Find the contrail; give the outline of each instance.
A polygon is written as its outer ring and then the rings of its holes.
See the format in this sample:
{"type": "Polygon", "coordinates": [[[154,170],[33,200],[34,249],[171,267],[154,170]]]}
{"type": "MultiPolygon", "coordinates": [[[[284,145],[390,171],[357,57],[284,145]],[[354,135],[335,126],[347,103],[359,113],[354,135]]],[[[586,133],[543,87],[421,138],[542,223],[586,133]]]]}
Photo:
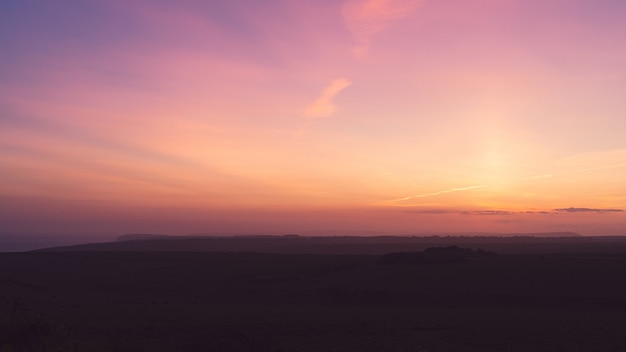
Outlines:
{"type": "Polygon", "coordinates": [[[551,174],[544,174],[542,175],[537,175],[525,178],[522,180],[534,180],[546,178],[551,178],[554,176],[551,174]]]}
{"type": "Polygon", "coordinates": [[[434,192],[427,193],[418,195],[410,196],[405,197],[393,200],[390,201],[394,202],[398,202],[405,201],[418,198],[424,198],[444,194],[456,192],[465,191],[482,188],[487,187],[487,185],[473,185],[475,186],[460,187],[434,192]]]}
{"type": "Polygon", "coordinates": [[[622,167],[626,167],[626,163],[620,163],[622,164],[617,164],[607,165],[589,168],[582,169],[574,171],[574,173],[579,173],[591,171],[606,169],[618,168],[622,167]]]}
{"type": "MultiPolygon", "coordinates": [[[[460,187],[454,188],[433,192],[416,195],[412,196],[407,196],[402,198],[390,200],[392,202],[402,202],[414,199],[425,198],[455,192],[466,191],[483,188],[489,185],[481,184],[483,185],[477,185],[464,187],[460,187]]],[[[626,167],[626,163],[622,163],[618,164],[614,164],[595,167],[576,170],[570,173],[580,173],[598,170],[607,169],[626,167]]],[[[554,177],[563,176],[564,174],[542,174],[518,179],[518,181],[527,180],[535,180],[554,177]]]]}

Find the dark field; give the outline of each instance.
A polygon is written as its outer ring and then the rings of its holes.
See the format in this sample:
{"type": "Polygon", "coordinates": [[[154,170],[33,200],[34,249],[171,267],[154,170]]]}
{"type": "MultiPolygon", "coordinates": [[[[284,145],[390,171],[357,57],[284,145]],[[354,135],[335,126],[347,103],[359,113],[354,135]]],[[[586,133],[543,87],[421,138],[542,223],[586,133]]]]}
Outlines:
{"type": "MultiPolygon", "coordinates": [[[[56,251],[0,254],[0,351],[40,350],[117,351],[566,351],[626,351],[626,241],[620,237],[591,240],[555,239],[512,239],[470,240],[457,238],[444,241],[411,240],[412,245],[382,243],[383,253],[398,251],[397,246],[417,251],[433,246],[452,245],[498,251],[496,257],[469,257],[462,261],[417,265],[380,265],[378,254],[285,254],[250,252],[211,252],[210,243],[199,239],[125,242],[69,248],[56,251]],[[157,251],[168,242],[172,251],[157,251]]],[[[274,246],[295,251],[293,238],[273,238],[267,249],[274,246]]],[[[382,248],[368,239],[354,247],[363,253],[377,253],[382,248]]],[[[257,248],[263,239],[249,239],[248,244],[229,243],[238,250],[257,248]]],[[[340,248],[321,243],[327,252],[341,252],[340,248]]],[[[318,244],[311,247],[311,252],[323,253],[318,244]]],[[[225,250],[214,243],[213,250],[225,250]]]]}

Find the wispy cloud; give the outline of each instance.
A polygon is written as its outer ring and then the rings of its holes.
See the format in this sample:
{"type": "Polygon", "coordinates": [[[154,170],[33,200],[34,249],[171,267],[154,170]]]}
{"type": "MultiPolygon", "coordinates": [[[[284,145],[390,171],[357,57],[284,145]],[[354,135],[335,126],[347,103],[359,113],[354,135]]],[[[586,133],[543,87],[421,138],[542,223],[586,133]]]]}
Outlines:
{"type": "Polygon", "coordinates": [[[440,215],[451,214],[477,216],[505,216],[528,215],[557,215],[567,213],[599,213],[603,214],[608,213],[612,213],[625,212],[621,209],[584,208],[577,208],[571,207],[569,208],[561,208],[549,210],[537,210],[515,211],[492,209],[478,210],[448,209],[435,208],[429,209],[416,209],[404,211],[407,213],[431,215],[440,215]]]}
{"type": "Polygon", "coordinates": [[[419,214],[432,215],[456,214],[462,212],[462,211],[458,210],[442,209],[419,209],[417,210],[407,210],[403,212],[406,213],[419,214]]]}
{"type": "Polygon", "coordinates": [[[490,216],[497,215],[512,215],[516,214],[516,212],[500,210],[479,210],[475,211],[465,211],[461,212],[461,214],[466,215],[486,215],[490,216]]]}
{"type": "Polygon", "coordinates": [[[610,209],[588,208],[580,208],[571,207],[567,208],[563,208],[555,209],[553,210],[557,212],[576,213],[609,213],[618,212],[622,212],[625,210],[619,209],[610,209]]]}
{"type": "Polygon", "coordinates": [[[417,195],[409,196],[397,199],[392,200],[392,202],[401,202],[421,198],[425,198],[439,195],[444,194],[471,190],[483,188],[488,185],[475,185],[473,186],[462,187],[452,188],[448,189],[439,191],[426,193],[417,195]]]}
{"type": "Polygon", "coordinates": [[[423,0],[347,0],[344,4],[343,9],[343,13],[345,24],[360,43],[352,50],[357,57],[364,57],[367,53],[371,36],[386,29],[390,22],[394,20],[409,16],[422,4],[423,0]]]}
{"type": "Polygon", "coordinates": [[[591,152],[583,153],[567,157],[559,160],[559,165],[570,173],[583,173],[600,170],[621,168],[626,167],[626,149],[614,149],[595,152],[591,152]]]}
{"type": "Polygon", "coordinates": [[[537,175],[525,178],[524,180],[537,180],[542,179],[551,178],[554,176],[551,174],[543,174],[541,175],[537,175]]]}
{"type": "Polygon", "coordinates": [[[586,172],[599,170],[610,169],[626,167],[626,163],[622,163],[618,164],[614,164],[606,165],[581,169],[574,171],[577,173],[581,173],[586,172]]]}
{"type": "Polygon", "coordinates": [[[351,85],[351,81],[345,78],[337,78],[330,83],[323,91],[319,97],[310,105],[306,109],[306,114],[311,117],[317,118],[328,117],[332,115],[336,110],[336,106],[333,101],[336,96],[343,90],[351,85]]]}
{"type": "Polygon", "coordinates": [[[530,211],[524,212],[501,210],[472,210],[450,209],[421,209],[417,210],[413,210],[405,211],[407,213],[421,214],[428,215],[444,215],[448,214],[465,215],[492,216],[505,216],[523,214],[557,214],[554,212],[538,212],[530,211]]]}

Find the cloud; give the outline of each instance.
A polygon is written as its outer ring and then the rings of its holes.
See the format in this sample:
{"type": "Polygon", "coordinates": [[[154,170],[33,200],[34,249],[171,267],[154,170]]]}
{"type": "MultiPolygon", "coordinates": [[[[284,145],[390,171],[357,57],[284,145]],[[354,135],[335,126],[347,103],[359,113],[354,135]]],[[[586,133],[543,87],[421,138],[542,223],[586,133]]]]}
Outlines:
{"type": "Polygon", "coordinates": [[[488,185],[473,185],[475,186],[460,187],[439,191],[427,193],[413,196],[409,196],[397,199],[391,200],[394,202],[400,202],[418,198],[424,198],[444,194],[463,191],[467,191],[486,187],[488,185]]]}
{"type": "Polygon", "coordinates": [[[622,163],[618,164],[602,165],[601,166],[586,168],[574,171],[577,173],[587,172],[592,171],[619,168],[626,167],[626,163],[622,163]]]}
{"type": "Polygon", "coordinates": [[[482,216],[503,216],[526,215],[556,215],[566,213],[610,213],[625,212],[621,209],[582,208],[577,208],[571,207],[569,208],[561,208],[550,210],[538,210],[518,211],[496,210],[472,210],[450,209],[426,209],[408,210],[404,213],[435,215],[456,214],[459,215],[482,216]]]}
{"type": "Polygon", "coordinates": [[[619,209],[609,209],[587,208],[578,208],[571,207],[567,208],[563,208],[555,209],[553,210],[557,212],[578,213],[605,213],[618,212],[622,212],[625,210],[619,209]]]}
{"type": "Polygon", "coordinates": [[[518,213],[516,212],[507,211],[499,210],[481,210],[477,211],[464,211],[460,213],[463,215],[491,215],[489,216],[496,215],[513,215],[518,213]]]}
{"type": "Polygon", "coordinates": [[[353,34],[360,43],[353,50],[354,54],[358,57],[366,56],[371,36],[386,29],[389,25],[391,21],[409,16],[422,4],[423,0],[348,0],[344,3],[343,10],[343,15],[346,26],[353,34]]]}
{"type": "Polygon", "coordinates": [[[448,209],[424,209],[422,210],[417,210],[405,211],[406,213],[410,213],[432,215],[454,214],[459,215],[470,215],[491,216],[512,215],[523,214],[520,212],[501,210],[470,210],[448,209]]]}
{"type": "Polygon", "coordinates": [[[405,213],[420,214],[432,215],[451,214],[456,214],[462,212],[458,210],[434,209],[424,209],[422,210],[412,210],[404,211],[405,213]]]}
{"type": "Polygon", "coordinates": [[[599,170],[622,168],[626,167],[626,149],[617,149],[613,150],[609,150],[594,152],[583,153],[567,157],[559,160],[559,166],[563,167],[570,173],[584,173],[599,170]]]}
{"type": "Polygon", "coordinates": [[[543,174],[541,175],[537,175],[525,178],[524,180],[536,180],[549,178],[553,178],[553,175],[551,174],[543,174]]]}
{"type": "Polygon", "coordinates": [[[559,211],[537,211],[533,210],[523,211],[493,210],[489,209],[483,210],[474,210],[452,209],[447,209],[436,208],[432,209],[424,209],[408,210],[404,213],[422,214],[429,215],[437,215],[454,214],[458,215],[479,216],[509,216],[535,214],[559,214],[559,211]]]}
{"type": "Polygon", "coordinates": [[[436,208],[432,209],[426,209],[408,210],[404,213],[420,214],[425,215],[447,215],[449,214],[460,215],[493,216],[505,216],[521,214],[524,212],[520,212],[501,210],[472,210],[450,209],[439,209],[436,208]]]}
{"type": "Polygon", "coordinates": [[[337,78],[328,85],[317,99],[317,100],[306,108],[306,115],[317,118],[328,117],[334,113],[336,109],[333,99],[343,90],[352,84],[352,82],[345,78],[337,78]]]}

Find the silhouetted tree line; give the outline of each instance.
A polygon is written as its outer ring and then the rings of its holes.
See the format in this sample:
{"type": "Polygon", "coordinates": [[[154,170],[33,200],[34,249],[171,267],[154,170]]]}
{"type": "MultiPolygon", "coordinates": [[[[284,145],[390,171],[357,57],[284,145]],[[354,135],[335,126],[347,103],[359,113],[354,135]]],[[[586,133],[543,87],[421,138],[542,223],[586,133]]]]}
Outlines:
{"type": "Polygon", "coordinates": [[[482,249],[473,250],[469,248],[463,248],[456,246],[447,246],[445,247],[431,247],[421,252],[397,252],[386,254],[379,258],[378,264],[385,265],[420,265],[441,264],[459,262],[463,261],[469,258],[490,258],[497,257],[496,253],[492,251],[486,251],[482,249]]]}

